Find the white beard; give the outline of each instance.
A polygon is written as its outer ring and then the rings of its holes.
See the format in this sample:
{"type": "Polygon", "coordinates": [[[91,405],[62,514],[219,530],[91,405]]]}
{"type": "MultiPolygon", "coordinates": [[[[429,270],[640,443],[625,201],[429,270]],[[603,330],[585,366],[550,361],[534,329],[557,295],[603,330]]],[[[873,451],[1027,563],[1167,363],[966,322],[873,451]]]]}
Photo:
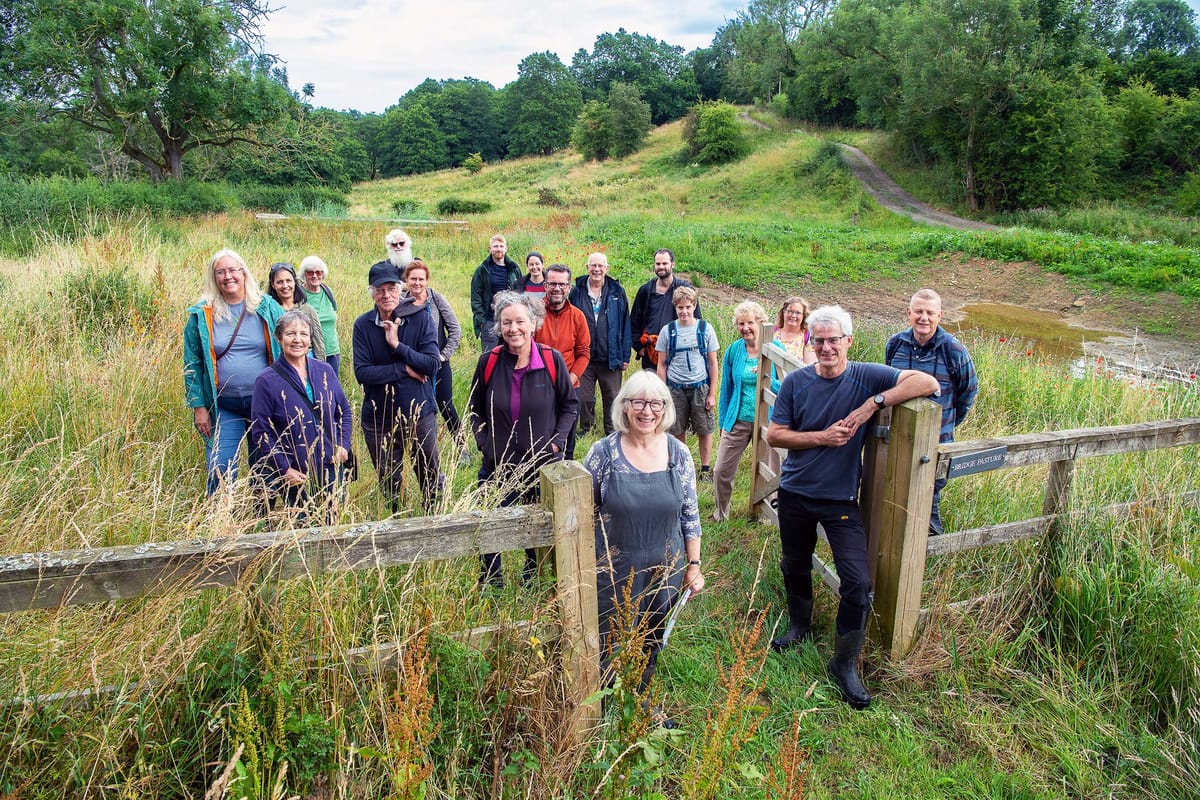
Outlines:
{"type": "Polygon", "coordinates": [[[411,245],[408,245],[399,251],[389,248],[388,261],[396,267],[402,270],[408,266],[414,259],[411,249],[411,245]]]}

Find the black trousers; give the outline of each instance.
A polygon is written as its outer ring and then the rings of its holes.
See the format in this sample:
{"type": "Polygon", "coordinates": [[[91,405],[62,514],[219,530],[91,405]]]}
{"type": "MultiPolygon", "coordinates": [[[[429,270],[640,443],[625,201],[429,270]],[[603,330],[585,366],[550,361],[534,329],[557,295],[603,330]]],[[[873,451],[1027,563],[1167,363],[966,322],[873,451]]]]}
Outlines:
{"type": "Polygon", "coordinates": [[[867,553],[867,538],[857,501],[836,501],[816,499],[780,489],[778,507],[782,559],[781,566],[788,591],[807,598],[812,598],[812,558],[818,538],[817,525],[824,527],[841,585],[837,624],[838,635],[864,629],[872,597],[872,590],[867,553]]]}

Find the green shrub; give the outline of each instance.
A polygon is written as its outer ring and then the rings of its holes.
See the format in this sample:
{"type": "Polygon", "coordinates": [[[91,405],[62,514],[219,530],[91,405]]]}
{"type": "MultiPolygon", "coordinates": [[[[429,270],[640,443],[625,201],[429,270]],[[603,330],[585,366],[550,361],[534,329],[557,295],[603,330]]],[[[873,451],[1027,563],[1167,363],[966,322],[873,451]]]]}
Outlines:
{"type": "Polygon", "coordinates": [[[1182,214],[1195,216],[1200,214],[1200,172],[1194,171],[1187,175],[1183,186],[1176,196],[1176,209],[1182,214]]]}
{"type": "Polygon", "coordinates": [[[418,215],[421,211],[421,207],[418,202],[409,198],[399,198],[392,201],[391,207],[398,216],[405,217],[418,215]]]}
{"type": "Polygon", "coordinates": [[[258,184],[240,184],[234,187],[240,206],[248,210],[277,213],[302,214],[310,214],[316,210],[336,206],[346,208],[347,204],[344,193],[331,188],[316,186],[270,186],[258,184]]]}
{"type": "Polygon", "coordinates": [[[462,165],[469,174],[477,174],[483,169],[485,162],[480,152],[474,152],[467,156],[462,165]]]}
{"type": "Polygon", "coordinates": [[[540,206],[557,207],[563,207],[568,204],[551,187],[543,186],[538,189],[538,196],[537,203],[540,206]]]}
{"type": "Polygon", "coordinates": [[[612,112],[608,104],[595,100],[589,100],[584,106],[578,117],[572,133],[571,145],[582,154],[585,160],[604,160],[609,156],[612,149],[612,112]]]}
{"type": "Polygon", "coordinates": [[[437,211],[440,216],[447,216],[467,214],[478,214],[485,213],[491,210],[492,206],[490,202],[452,197],[441,199],[437,206],[437,211]]]}
{"type": "Polygon", "coordinates": [[[749,142],[738,121],[736,107],[723,101],[702,102],[693,107],[685,121],[683,133],[689,158],[703,164],[720,164],[735,160],[748,154],[750,150],[749,142]]]}

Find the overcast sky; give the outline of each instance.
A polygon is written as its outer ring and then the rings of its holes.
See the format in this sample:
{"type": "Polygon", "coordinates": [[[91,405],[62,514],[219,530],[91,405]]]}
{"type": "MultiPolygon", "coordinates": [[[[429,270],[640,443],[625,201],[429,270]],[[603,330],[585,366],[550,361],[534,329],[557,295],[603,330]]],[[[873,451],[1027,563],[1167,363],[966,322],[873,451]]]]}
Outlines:
{"type": "Polygon", "coordinates": [[[716,30],[746,5],[746,0],[682,0],[671,4],[638,0],[596,0],[582,3],[541,0],[501,3],[478,0],[274,0],[278,7],[265,25],[266,51],[283,59],[293,91],[313,82],[316,88],[314,104],[336,109],[380,113],[427,77],[442,79],[479,78],[499,88],[516,79],[519,62],[530,53],[552,50],[568,65],[577,49],[591,50],[598,35],[622,28],[690,49],[709,46],[716,30]]]}

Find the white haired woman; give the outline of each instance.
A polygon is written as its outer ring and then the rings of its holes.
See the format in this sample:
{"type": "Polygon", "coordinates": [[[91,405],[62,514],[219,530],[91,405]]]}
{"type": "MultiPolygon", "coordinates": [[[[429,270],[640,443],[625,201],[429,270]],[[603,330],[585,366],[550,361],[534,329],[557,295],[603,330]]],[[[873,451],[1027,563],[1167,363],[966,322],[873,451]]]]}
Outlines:
{"type": "Polygon", "coordinates": [[[309,255],[301,261],[299,267],[299,278],[302,283],[302,290],[305,294],[307,304],[315,311],[320,324],[325,354],[325,360],[339,375],[340,363],[340,348],[336,324],[338,306],[333,293],[325,282],[329,274],[329,269],[325,261],[316,255],[309,255]]]}
{"type": "Polygon", "coordinates": [[[666,432],[674,422],[674,406],[667,385],[651,371],[639,371],[627,380],[615,398],[612,413],[614,432],[592,444],[584,464],[592,475],[596,513],[595,542],[598,574],[597,589],[602,660],[607,666],[616,645],[611,636],[618,598],[624,597],[627,586],[648,631],[645,643],[648,659],[641,681],[644,690],[655,670],[665,618],[683,587],[700,593],[705,582],[701,569],[701,528],[697,501],[695,468],[688,448],[666,432]]]}
{"type": "MultiPolygon", "coordinates": [[[[240,443],[246,435],[251,420],[251,401],[257,376],[279,356],[279,347],[272,330],[284,311],[275,300],[261,293],[243,258],[233,250],[223,249],[209,259],[202,298],[188,309],[184,332],[184,379],[186,400],[194,415],[194,426],[206,443],[207,494],[211,496],[223,482],[229,486],[236,479],[240,443]]],[[[248,458],[252,467],[259,461],[258,450],[251,441],[248,458]]]]}
{"type": "MultiPolygon", "coordinates": [[[[745,300],[734,309],[733,320],[740,337],[727,348],[724,355],[718,407],[718,421],[721,432],[718,454],[713,474],[714,502],[713,520],[726,521],[730,515],[732,490],[740,459],[752,439],[757,399],[756,393],[760,368],[764,362],[761,358],[761,327],[768,317],[760,303],[745,300]]],[[[772,369],[771,390],[777,392],[780,384],[772,369]]],[[[778,474],[778,459],[771,449],[772,469],[778,474]]]]}

